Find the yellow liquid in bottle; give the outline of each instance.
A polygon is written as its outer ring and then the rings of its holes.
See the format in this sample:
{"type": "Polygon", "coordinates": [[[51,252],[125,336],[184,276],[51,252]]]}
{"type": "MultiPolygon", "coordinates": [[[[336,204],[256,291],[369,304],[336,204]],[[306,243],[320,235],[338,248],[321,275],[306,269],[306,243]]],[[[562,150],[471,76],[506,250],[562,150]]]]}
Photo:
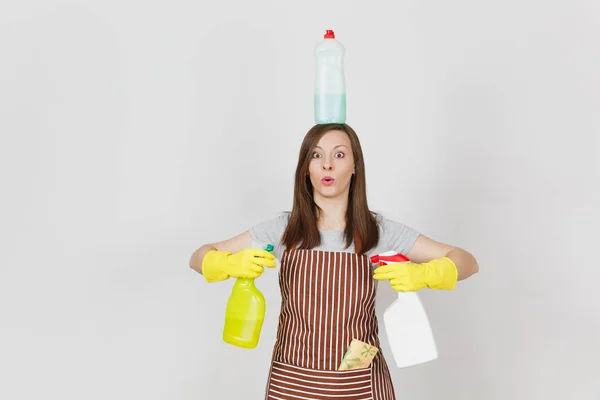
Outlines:
{"type": "Polygon", "coordinates": [[[238,279],[233,288],[227,304],[225,323],[223,333],[223,340],[228,343],[243,348],[253,348],[257,346],[264,319],[266,308],[265,300],[263,294],[254,286],[254,279],[238,279]]]}

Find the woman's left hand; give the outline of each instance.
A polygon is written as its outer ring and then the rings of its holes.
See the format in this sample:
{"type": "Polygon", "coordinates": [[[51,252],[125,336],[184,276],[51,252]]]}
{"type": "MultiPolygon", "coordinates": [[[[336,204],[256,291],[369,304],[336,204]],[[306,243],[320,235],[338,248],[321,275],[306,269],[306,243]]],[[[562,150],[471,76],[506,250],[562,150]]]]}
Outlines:
{"type": "Polygon", "coordinates": [[[446,257],[441,257],[425,263],[415,263],[411,262],[399,263],[394,263],[378,267],[374,271],[374,279],[379,280],[389,280],[394,291],[401,292],[408,292],[421,290],[426,287],[431,289],[452,290],[456,286],[458,274],[456,266],[450,258],[446,257]]]}

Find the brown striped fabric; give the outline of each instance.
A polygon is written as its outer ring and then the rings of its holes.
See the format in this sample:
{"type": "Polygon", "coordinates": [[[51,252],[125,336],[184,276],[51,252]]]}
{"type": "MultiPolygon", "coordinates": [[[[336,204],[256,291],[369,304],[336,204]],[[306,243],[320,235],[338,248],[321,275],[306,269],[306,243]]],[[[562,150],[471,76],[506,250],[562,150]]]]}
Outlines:
{"type": "Polygon", "coordinates": [[[288,250],[283,254],[279,275],[282,303],[276,342],[273,353],[273,362],[269,376],[266,398],[277,400],[319,400],[323,399],[376,400],[394,400],[395,396],[388,368],[383,355],[379,351],[368,370],[342,371],[337,370],[348,347],[354,338],[380,348],[378,336],[378,323],[375,311],[376,289],[368,256],[363,254],[309,250],[288,250]]]}
{"type": "Polygon", "coordinates": [[[297,367],[275,361],[273,365],[270,380],[269,399],[281,400],[296,399],[327,399],[338,398],[358,400],[367,399],[372,399],[371,390],[372,373],[370,368],[366,369],[343,371],[321,371],[297,367]]]}

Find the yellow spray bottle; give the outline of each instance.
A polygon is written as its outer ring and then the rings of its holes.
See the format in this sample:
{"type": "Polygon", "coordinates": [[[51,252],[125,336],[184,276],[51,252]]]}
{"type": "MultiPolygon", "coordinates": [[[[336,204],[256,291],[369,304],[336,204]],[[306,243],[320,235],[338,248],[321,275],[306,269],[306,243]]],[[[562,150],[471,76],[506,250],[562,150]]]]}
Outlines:
{"type": "MultiPolygon", "coordinates": [[[[223,340],[228,343],[239,347],[251,349],[257,346],[265,316],[266,306],[265,300],[263,294],[258,290],[254,284],[254,279],[250,279],[238,278],[233,287],[227,304],[224,328],[223,333],[223,340]]],[[[274,248],[270,244],[264,249],[271,252],[274,248]]]]}

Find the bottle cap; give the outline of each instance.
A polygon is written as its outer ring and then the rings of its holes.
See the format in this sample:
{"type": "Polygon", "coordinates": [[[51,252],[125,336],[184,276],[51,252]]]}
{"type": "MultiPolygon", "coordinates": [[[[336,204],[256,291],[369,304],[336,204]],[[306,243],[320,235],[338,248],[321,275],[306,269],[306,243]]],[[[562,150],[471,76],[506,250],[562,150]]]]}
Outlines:
{"type": "Polygon", "coordinates": [[[335,39],[335,34],[333,30],[326,30],[326,32],[324,36],[325,39],[335,39]]]}
{"type": "Polygon", "coordinates": [[[393,251],[389,251],[384,253],[372,255],[370,259],[372,263],[376,263],[403,262],[408,262],[411,260],[402,254],[393,251]]]}

